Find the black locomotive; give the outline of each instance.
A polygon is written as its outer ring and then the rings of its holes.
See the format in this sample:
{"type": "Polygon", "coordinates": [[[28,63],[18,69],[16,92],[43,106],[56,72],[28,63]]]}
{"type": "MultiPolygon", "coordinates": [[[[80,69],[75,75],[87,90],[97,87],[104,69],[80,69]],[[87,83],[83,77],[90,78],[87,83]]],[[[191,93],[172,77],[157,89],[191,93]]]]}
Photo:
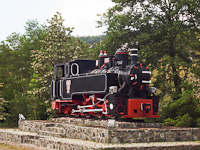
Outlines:
{"type": "Polygon", "coordinates": [[[79,115],[88,117],[92,116],[103,117],[103,116],[118,117],[122,116],[124,118],[152,118],[161,117],[157,114],[158,112],[158,104],[159,100],[154,94],[156,90],[154,87],[148,87],[151,82],[151,72],[147,67],[140,63],[137,63],[137,53],[138,49],[130,49],[123,47],[116,51],[115,56],[107,56],[106,52],[102,53],[101,51],[97,61],[90,60],[77,60],[69,62],[54,65],[54,78],[51,83],[51,87],[52,109],[58,109],[60,113],[74,115],[78,117],[79,115]],[[130,61],[128,58],[128,51],[130,54],[130,61]]]}

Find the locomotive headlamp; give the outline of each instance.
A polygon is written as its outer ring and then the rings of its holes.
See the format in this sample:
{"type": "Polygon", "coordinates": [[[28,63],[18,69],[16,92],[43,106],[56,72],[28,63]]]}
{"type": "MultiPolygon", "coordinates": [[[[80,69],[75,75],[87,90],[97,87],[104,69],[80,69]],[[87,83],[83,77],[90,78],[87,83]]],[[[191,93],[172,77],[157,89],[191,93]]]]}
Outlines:
{"type": "Polygon", "coordinates": [[[114,107],[114,106],[111,102],[110,105],[111,106],[109,106],[112,111],[114,107]]]}

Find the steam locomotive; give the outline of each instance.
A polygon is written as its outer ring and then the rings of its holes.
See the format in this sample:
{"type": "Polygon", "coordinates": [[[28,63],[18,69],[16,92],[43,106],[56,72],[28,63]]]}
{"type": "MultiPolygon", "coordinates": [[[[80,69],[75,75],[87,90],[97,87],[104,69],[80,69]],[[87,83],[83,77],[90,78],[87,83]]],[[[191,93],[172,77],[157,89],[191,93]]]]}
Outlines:
{"type": "Polygon", "coordinates": [[[77,117],[82,116],[90,117],[92,116],[96,116],[100,118],[104,116],[108,116],[112,118],[120,117],[127,118],[155,118],[160,117],[158,114],[158,106],[159,100],[157,96],[155,96],[156,88],[154,87],[149,87],[151,80],[151,72],[146,66],[141,63],[137,63],[137,55],[138,49],[131,49],[125,46],[116,50],[115,56],[109,56],[101,51],[97,61],[89,60],[85,60],[81,59],[69,62],[57,64],[54,67],[54,78],[51,83],[51,89],[52,109],[57,109],[59,113],[73,115],[77,117]],[[128,59],[129,55],[130,52],[130,60],[128,59]]]}

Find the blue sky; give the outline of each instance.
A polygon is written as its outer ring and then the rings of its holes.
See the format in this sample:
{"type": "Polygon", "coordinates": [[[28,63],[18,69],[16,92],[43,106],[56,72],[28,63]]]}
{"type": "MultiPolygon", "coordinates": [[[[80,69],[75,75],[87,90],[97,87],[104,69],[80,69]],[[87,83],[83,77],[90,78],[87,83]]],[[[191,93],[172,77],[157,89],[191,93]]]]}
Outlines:
{"type": "Polygon", "coordinates": [[[0,0],[0,37],[0,41],[5,40],[11,33],[15,32],[23,34],[25,30],[24,29],[25,24],[28,20],[32,20],[37,19],[41,25],[42,24],[46,23],[46,20],[51,18],[57,11],[60,12],[65,20],[64,25],[67,27],[74,27],[73,35],[77,36],[98,35],[103,34],[101,33],[107,29],[105,28],[96,28],[97,24],[96,21],[100,19],[96,15],[106,12],[106,10],[115,5],[109,0],[0,0]]]}

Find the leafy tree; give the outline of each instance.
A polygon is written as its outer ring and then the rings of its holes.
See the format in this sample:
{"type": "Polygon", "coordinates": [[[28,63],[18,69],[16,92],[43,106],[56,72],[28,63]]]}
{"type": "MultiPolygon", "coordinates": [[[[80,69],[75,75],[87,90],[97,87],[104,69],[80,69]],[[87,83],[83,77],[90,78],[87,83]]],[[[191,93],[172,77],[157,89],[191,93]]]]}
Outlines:
{"type": "Polygon", "coordinates": [[[88,49],[84,52],[88,54],[90,55],[87,55],[87,59],[96,60],[98,58],[100,50],[104,49],[104,46],[101,44],[107,36],[105,35],[101,35],[99,36],[83,36],[79,38],[82,41],[87,43],[88,45],[88,49]]]}
{"type": "MultiPolygon", "coordinates": [[[[31,55],[30,51],[41,46],[40,40],[45,36],[45,29],[39,27],[37,21],[29,21],[27,23],[26,34],[22,35],[14,33],[7,37],[6,41],[1,42],[0,47],[0,82],[5,84],[2,90],[2,97],[7,101],[3,108],[6,113],[10,113],[6,120],[10,125],[16,125],[18,118],[18,113],[23,113],[27,119],[33,119],[33,108],[32,101],[31,97],[27,93],[29,86],[30,78],[32,77],[33,71],[31,64],[32,60],[30,56],[31,55]],[[31,34],[34,29],[35,33],[31,34]],[[32,30],[31,27],[35,27],[32,30]],[[36,30],[38,34],[36,36],[36,30]]],[[[45,112],[45,110],[41,109],[45,112]]]]}
{"type": "Polygon", "coordinates": [[[41,48],[43,43],[40,41],[44,40],[44,39],[47,35],[47,30],[46,32],[47,28],[46,25],[40,25],[38,21],[36,20],[28,20],[28,22],[26,22],[25,29],[25,35],[27,39],[27,42],[28,40],[31,48],[29,49],[34,50],[36,50],[41,48]]]}
{"type": "MultiPolygon", "coordinates": [[[[8,115],[5,111],[5,106],[4,106],[7,101],[6,102],[4,98],[2,98],[1,90],[0,92],[0,121],[5,120],[7,115],[8,115]]],[[[4,85],[0,83],[0,88],[4,87],[2,86],[4,85]]]]}
{"type": "Polygon", "coordinates": [[[169,89],[168,94],[170,92],[174,93],[173,97],[176,99],[179,94],[181,94],[181,88],[180,86],[185,78],[181,78],[178,73],[182,70],[187,70],[188,64],[191,61],[188,59],[189,55],[188,49],[189,51],[190,45],[189,40],[196,40],[194,35],[195,31],[199,32],[198,26],[200,22],[200,14],[199,10],[200,6],[200,1],[183,1],[161,0],[111,0],[117,4],[103,15],[102,21],[98,23],[108,25],[108,42],[106,43],[106,47],[110,47],[114,45],[118,47],[123,43],[128,42],[133,47],[137,47],[141,50],[139,52],[141,57],[145,63],[150,64],[153,68],[157,68],[159,70],[159,74],[155,85],[160,88],[164,92],[166,89],[166,83],[171,83],[169,89]]]}
{"type": "Polygon", "coordinates": [[[184,89],[179,99],[178,98],[175,102],[171,102],[168,107],[164,107],[163,110],[163,118],[168,118],[164,120],[164,125],[171,125],[184,127],[185,126],[191,126],[189,127],[195,126],[199,126],[200,121],[199,123],[200,109],[199,100],[198,98],[194,96],[194,93],[192,87],[192,86],[194,86],[187,81],[183,84],[182,83],[182,88],[184,88],[184,89]]]}
{"type": "Polygon", "coordinates": [[[33,50],[32,52],[32,56],[34,60],[31,66],[35,69],[34,70],[37,75],[34,79],[35,85],[37,85],[37,87],[32,89],[31,91],[33,95],[37,96],[37,93],[40,93],[40,97],[47,105],[48,106],[50,98],[50,84],[53,77],[53,67],[56,63],[60,63],[73,60],[78,58],[80,57],[84,58],[86,54],[84,52],[87,47],[87,45],[82,42],[78,39],[71,36],[72,30],[74,28],[66,28],[63,24],[64,20],[62,18],[61,14],[57,12],[51,19],[52,20],[46,20],[49,25],[48,27],[47,25],[47,35],[44,40],[42,40],[43,44],[39,50],[33,50]]]}
{"type": "MultiPolygon", "coordinates": [[[[40,119],[46,119],[47,117],[46,111],[46,107],[43,101],[40,96],[40,94],[38,90],[40,86],[40,84],[36,81],[37,75],[31,65],[32,73],[30,79],[29,86],[27,89],[28,98],[29,98],[32,105],[30,107],[32,111],[29,115],[29,118],[40,119]],[[33,92],[34,91],[36,92],[33,92]]],[[[47,29],[46,25],[39,25],[38,21],[36,20],[28,20],[30,21],[26,22],[25,30],[26,30],[25,34],[30,44],[31,50],[32,51],[34,51],[40,49],[44,44],[42,41],[46,38],[47,34],[47,29]]],[[[34,61],[31,59],[32,60],[31,63],[34,61]]]]}
{"type": "Polygon", "coordinates": [[[3,98],[0,98],[0,121],[3,120],[7,119],[6,118],[7,114],[5,111],[5,107],[4,106],[6,102],[3,98]]]}
{"type": "Polygon", "coordinates": [[[63,20],[61,14],[57,13],[52,19],[47,22],[51,25],[49,26],[41,25],[35,20],[29,20],[26,24],[25,29],[26,31],[24,35],[22,35],[15,33],[11,34],[7,39],[7,40],[0,43],[0,83],[4,84],[2,91],[2,98],[4,98],[0,100],[1,114],[1,119],[5,119],[5,114],[9,113],[6,122],[10,125],[16,125],[18,118],[18,113],[23,113],[27,119],[46,119],[47,115],[46,111],[47,107],[46,102],[45,104],[44,99],[49,99],[49,91],[45,91],[45,89],[48,89],[50,84],[51,76],[53,72],[53,66],[55,63],[73,60],[74,59],[85,55],[84,51],[87,47],[87,45],[75,38],[70,35],[72,31],[70,28],[65,28],[63,25],[63,20]]]}
{"type": "MultiPolygon", "coordinates": [[[[99,26],[106,25],[108,26],[107,32],[108,38],[104,40],[104,49],[113,49],[108,53],[113,54],[115,49],[124,43],[128,42],[131,47],[135,47],[139,49],[139,60],[149,65],[152,69],[156,69],[158,71],[154,76],[155,79],[153,84],[160,90],[159,95],[163,101],[167,94],[171,100],[170,105],[176,105],[178,102],[183,101],[185,95],[191,95],[192,92],[184,89],[184,83],[187,78],[192,63],[189,58],[190,54],[189,52],[199,41],[196,35],[199,33],[200,15],[200,2],[191,0],[192,1],[179,0],[181,1],[167,0],[111,0],[117,4],[112,8],[108,10],[108,12],[104,14],[99,22],[99,26]]],[[[186,115],[185,118],[189,117],[184,113],[179,113],[179,108],[187,105],[187,101],[175,109],[171,109],[167,106],[168,112],[169,115],[165,114],[167,111],[163,111],[163,118],[167,119],[171,115],[175,117],[186,115]]],[[[192,108],[196,104],[194,98],[194,103],[190,103],[192,108]]],[[[190,101],[189,96],[184,99],[190,101]]],[[[190,110],[195,114],[194,110],[190,110]]],[[[189,114],[190,118],[193,115],[189,114]]]]}
{"type": "Polygon", "coordinates": [[[12,35],[7,38],[6,42],[2,42],[0,46],[1,51],[0,55],[1,61],[0,74],[0,82],[5,84],[2,90],[2,96],[7,102],[4,108],[7,111],[5,112],[10,114],[7,118],[9,123],[9,121],[17,123],[18,115],[20,112],[21,114],[23,109],[25,111],[22,113],[28,113],[28,109],[26,109],[26,105],[28,104],[28,102],[26,103],[26,99],[27,99],[23,94],[28,86],[28,84],[31,72],[30,69],[30,65],[31,63],[29,57],[30,55],[27,49],[29,45],[25,42],[27,42],[25,36],[21,36],[17,33],[13,33],[12,35]],[[24,105],[17,106],[18,103],[23,103],[24,105]],[[21,97],[21,101],[16,97],[21,97]]]}
{"type": "Polygon", "coordinates": [[[194,73],[190,73],[189,82],[193,85],[192,90],[193,88],[193,93],[194,97],[198,99],[199,101],[199,105],[200,103],[200,73],[198,65],[196,68],[195,66],[195,72],[194,73]]]}
{"type": "Polygon", "coordinates": [[[200,68],[199,70],[200,64],[200,34],[197,34],[198,41],[197,42],[191,41],[192,45],[192,56],[194,60],[193,61],[193,66],[192,70],[189,75],[189,82],[193,85],[192,90],[193,88],[193,96],[197,98],[199,101],[199,105],[200,103],[200,68]]]}

